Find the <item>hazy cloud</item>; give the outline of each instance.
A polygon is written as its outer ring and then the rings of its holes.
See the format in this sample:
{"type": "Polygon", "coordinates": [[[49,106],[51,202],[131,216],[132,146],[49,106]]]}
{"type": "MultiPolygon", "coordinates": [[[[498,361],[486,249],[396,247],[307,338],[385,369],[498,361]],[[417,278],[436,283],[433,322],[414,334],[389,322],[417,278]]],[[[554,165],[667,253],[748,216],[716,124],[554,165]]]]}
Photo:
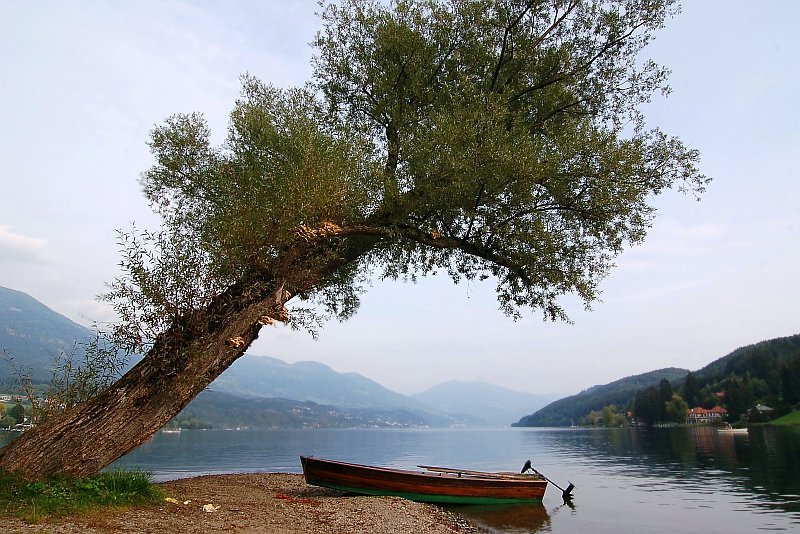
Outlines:
{"type": "Polygon", "coordinates": [[[11,261],[29,263],[47,263],[47,243],[44,239],[31,237],[15,233],[12,231],[10,226],[0,225],[0,262],[9,262],[11,261]]]}

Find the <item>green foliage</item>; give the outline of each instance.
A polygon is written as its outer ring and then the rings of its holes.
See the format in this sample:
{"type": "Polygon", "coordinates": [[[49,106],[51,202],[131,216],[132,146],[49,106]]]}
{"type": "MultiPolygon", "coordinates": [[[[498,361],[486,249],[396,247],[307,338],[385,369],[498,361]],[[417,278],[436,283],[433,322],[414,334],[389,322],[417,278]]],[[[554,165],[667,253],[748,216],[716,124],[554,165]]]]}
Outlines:
{"type": "Polygon", "coordinates": [[[587,415],[579,420],[581,424],[595,427],[602,426],[610,428],[614,428],[628,425],[628,420],[625,414],[620,412],[620,409],[615,405],[610,405],[605,407],[600,411],[593,410],[587,415]]]}
{"type": "Polygon", "coordinates": [[[599,411],[610,405],[625,407],[632,405],[637,392],[644,387],[655,386],[663,379],[674,381],[686,375],[686,370],[673,368],[668,368],[621,379],[606,385],[592,387],[576,395],[561,399],[550,404],[535,413],[522,418],[515,426],[567,426],[585,416],[592,411],[599,411]]]}
{"type": "Polygon", "coordinates": [[[794,358],[780,366],[781,386],[781,393],[785,402],[790,405],[794,405],[800,402],[800,352],[794,358]]]}
{"type": "MultiPolygon", "coordinates": [[[[779,412],[789,411],[791,405],[800,399],[794,396],[800,391],[800,334],[766,341],[738,349],[728,355],[713,362],[697,372],[687,374],[680,388],[688,407],[702,406],[708,408],[721,405],[728,410],[728,419],[735,422],[758,402],[778,408],[779,412]],[[716,392],[724,392],[724,399],[719,398],[716,392]]],[[[666,419],[678,422],[682,405],[676,404],[675,397],[665,405],[667,411],[663,411],[655,404],[657,395],[663,400],[672,388],[672,384],[661,381],[658,392],[644,388],[636,393],[635,414],[649,424],[666,419]]]]}
{"type": "Polygon", "coordinates": [[[744,376],[749,373],[759,378],[765,378],[771,369],[777,370],[781,364],[786,364],[800,357],[800,334],[764,341],[740,348],[697,371],[696,375],[701,384],[705,385],[717,380],[721,380],[730,375],[744,376]]]}
{"type": "Polygon", "coordinates": [[[728,416],[730,420],[736,421],[755,404],[755,397],[751,389],[750,381],[745,379],[739,379],[733,376],[723,383],[725,394],[725,406],[728,411],[728,416]]]}
{"type": "Polygon", "coordinates": [[[636,393],[634,404],[634,412],[636,417],[650,427],[657,422],[666,420],[666,406],[662,399],[658,389],[652,386],[636,393]]]}
{"type": "Polygon", "coordinates": [[[13,418],[15,420],[15,424],[19,424],[24,422],[25,410],[22,404],[18,402],[13,406],[9,409],[7,413],[9,417],[13,418]]]}
{"type": "MultiPolygon", "coordinates": [[[[717,360],[693,374],[691,378],[696,383],[691,387],[699,389],[698,396],[703,406],[709,407],[720,404],[720,400],[716,397],[715,392],[724,391],[726,395],[724,405],[730,411],[731,419],[736,419],[759,402],[778,408],[782,411],[788,411],[790,406],[800,401],[800,334],[766,341],[740,348],[717,360]]],[[[684,383],[684,393],[689,388],[684,383]]]]}
{"type": "Polygon", "coordinates": [[[201,308],[232,284],[258,280],[279,281],[293,294],[315,299],[343,319],[354,313],[364,280],[375,266],[387,277],[411,277],[445,269],[455,281],[494,278],[501,310],[515,318],[526,307],[543,311],[545,318],[568,320],[558,298],[572,292],[588,305],[597,297],[597,286],[624,245],[641,242],[653,218],[652,198],[670,187],[701,193],[708,180],[694,168],[699,154],[656,129],[647,131],[639,108],[657,91],[667,92],[665,69],[639,57],[656,30],[676,11],[670,0],[611,2],[592,0],[547,3],[405,0],[391,4],[369,0],[347,0],[322,6],[323,28],[315,41],[314,80],[308,88],[281,90],[244,75],[242,95],[231,114],[227,140],[221,147],[211,147],[209,128],[200,114],[175,115],[153,131],[150,146],[157,162],[142,178],[143,191],[164,224],[159,232],[121,232],[122,272],[106,296],[123,318],[119,333],[129,347],[144,348],[161,330],[201,308]],[[307,252],[308,235],[319,237],[312,252],[307,252]]]}
{"type": "Polygon", "coordinates": [[[800,411],[795,411],[776,419],[772,420],[770,424],[775,425],[783,426],[784,425],[800,425],[800,411]]]}
{"type": "MultiPolygon", "coordinates": [[[[142,188],[154,211],[162,217],[163,226],[160,232],[119,232],[125,276],[118,278],[104,297],[115,304],[128,329],[119,332],[129,348],[140,349],[177,317],[206,306],[215,295],[239,279],[273,269],[298,228],[332,220],[341,226],[362,220],[374,204],[376,191],[368,148],[343,125],[335,129],[325,122],[319,103],[308,89],[280,90],[244,75],[242,95],[231,115],[228,138],[224,147],[212,148],[209,144],[210,131],[201,115],[175,115],[153,131],[150,147],[158,163],[141,178],[142,188]]],[[[333,287],[341,277],[332,277],[328,282],[333,287]]]]}
{"type": "Polygon", "coordinates": [[[700,387],[696,378],[690,371],[687,375],[683,385],[683,397],[690,407],[694,407],[699,406],[701,396],[700,387]]]}
{"type": "Polygon", "coordinates": [[[679,394],[673,394],[671,399],[665,404],[665,413],[668,421],[679,423],[684,423],[688,414],[689,406],[685,400],[679,394]]]}
{"type": "Polygon", "coordinates": [[[29,521],[39,521],[49,516],[62,516],[100,506],[122,506],[134,504],[143,504],[159,500],[162,496],[161,491],[151,483],[149,474],[138,471],[110,471],[96,476],[83,479],[74,479],[58,477],[32,482],[26,481],[13,475],[0,472],[0,516],[17,516],[29,521]]]}
{"type": "Polygon", "coordinates": [[[636,61],[637,55],[670,12],[670,2],[630,3],[586,2],[539,4],[493,1],[399,2],[391,9],[378,2],[353,0],[328,6],[323,15],[326,25],[317,40],[316,81],[336,114],[376,138],[376,152],[384,154],[387,210],[393,220],[454,240],[453,247],[419,247],[417,242],[398,242],[383,258],[389,276],[443,267],[455,280],[495,276],[501,309],[514,316],[521,306],[541,308],[549,319],[566,319],[556,297],[572,291],[589,303],[596,295],[596,285],[625,241],[640,242],[653,213],[645,200],[677,181],[700,191],[706,180],[692,167],[697,154],[657,131],[645,131],[638,108],[655,91],[664,89],[665,70],[649,62],[636,61]]]}

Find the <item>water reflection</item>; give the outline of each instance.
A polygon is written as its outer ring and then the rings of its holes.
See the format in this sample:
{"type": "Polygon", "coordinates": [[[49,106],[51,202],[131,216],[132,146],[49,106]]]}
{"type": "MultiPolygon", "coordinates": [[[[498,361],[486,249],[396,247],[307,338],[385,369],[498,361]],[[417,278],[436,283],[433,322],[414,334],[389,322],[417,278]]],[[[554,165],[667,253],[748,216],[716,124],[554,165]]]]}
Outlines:
{"type": "Polygon", "coordinates": [[[767,510],[779,510],[796,513],[800,510],[800,428],[754,427],[746,433],[719,432],[716,428],[705,426],[693,426],[682,428],[644,430],[635,428],[578,432],[561,436],[561,449],[580,449],[584,457],[591,459],[593,472],[621,475],[633,479],[632,483],[643,491],[668,490],[677,486],[697,496],[729,491],[738,499],[754,503],[767,510]]]}
{"type": "Polygon", "coordinates": [[[545,532],[550,531],[551,523],[549,514],[542,504],[523,504],[521,505],[485,505],[451,506],[446,507],[456,513],[463,515],[487,530],[511,533],[545,532]]]}

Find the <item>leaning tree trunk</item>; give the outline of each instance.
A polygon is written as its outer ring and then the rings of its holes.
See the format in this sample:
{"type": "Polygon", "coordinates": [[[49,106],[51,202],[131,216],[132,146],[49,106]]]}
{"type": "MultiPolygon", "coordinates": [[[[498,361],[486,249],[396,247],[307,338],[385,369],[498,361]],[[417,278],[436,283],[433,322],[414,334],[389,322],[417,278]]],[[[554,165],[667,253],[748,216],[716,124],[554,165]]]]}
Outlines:
{"type": "Polygon", "coordinates": [[[32,479],[58,474],[80,477],[92,475],[144,442],[178,413],[209,384],[241,356],[256,338],[262,326],[275,320],[284,321],[288,318],[284,304],[292,297],[287,288],[296,294],[312,289],[341,267],[357,259],[390,231],[384,226],[352,226],[343,228],[326,221],[317,228],[302,226],[295,229],[296,242],[287,247],[268,271],[263,271],[237,283],[213,299],[207,307],[178,318],[171,327],[157,337],[152,348],[141,361],[102,394],[34,427],[0,450],[0,469],[32,479]],[[342,242],[348,235],[355,238],[342,242]]]}
{"type": "Polygon", "coordinates": [[[0,469],[16,473],[31,480],[56,473],[79,477],[92,475],[141,444],[177,414],[199,393],[237,359],[242,355],[256,337],[262,325],[274,319],[286,320],[284,303],[291,296],[277,283],[252,282],[235,285],[219,296],[205,309],[182,318],[157,338],[153,347],[140,362],[102,394],[27,431],[0,451],[0,469]]]}

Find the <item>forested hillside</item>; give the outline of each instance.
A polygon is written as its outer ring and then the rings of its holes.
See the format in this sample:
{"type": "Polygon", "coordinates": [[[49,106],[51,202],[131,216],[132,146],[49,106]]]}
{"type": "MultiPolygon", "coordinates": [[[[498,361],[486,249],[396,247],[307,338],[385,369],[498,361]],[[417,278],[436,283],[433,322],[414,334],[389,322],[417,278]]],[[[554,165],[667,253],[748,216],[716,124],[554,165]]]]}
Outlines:
{"type": "Polygon", "coordinates": [[[740,348],[686,377],[677,384],[673,384],[676,390],[691,407],[700,405],[704,407],[723,406],[728,410],[730,420],[737,420],[757,404],[766,405],[775,410],[774,416],[787,413],[800,403],[800,334],[765,341],[740,348]]]}
{"type": "Polygon", "coordinates": [[[594,410],[598,411],[609,405],[624,406],[631,405],[638,390],[659,383],[663,378],[671,381],[678,380],[685,377],[688,371],[684,369],[672,368],[667,368],[621,379],[605,385],[594,386],[575,395],[561,399],[550,404],[538,411],[522,418],[512,426],[567,426],[578,423],[579,419],[594,410]]]}
{"type": "Polygon", "coordinates": [[[718,406],[725,408],[728,420],[737,421],[743,417],[758,419],[759,415],[751,410],[757,405],[766,406],[773,410],[767,415],[761,414],[762,418],[775,417],[789,412],[800,404],[800,334],[765,341],[739,348],[694,372],[671,368],[623,379],[604,386],[595,386],[576,395],[559,400],[520,420],[515,426],[565,426],[571,424],[607,424],[600,412],[607,407],[606,414],[631,412],[642,422],[649,424],[660,422],[685,422],[686,409],[699,406],[708,409],[718,406]]]}

